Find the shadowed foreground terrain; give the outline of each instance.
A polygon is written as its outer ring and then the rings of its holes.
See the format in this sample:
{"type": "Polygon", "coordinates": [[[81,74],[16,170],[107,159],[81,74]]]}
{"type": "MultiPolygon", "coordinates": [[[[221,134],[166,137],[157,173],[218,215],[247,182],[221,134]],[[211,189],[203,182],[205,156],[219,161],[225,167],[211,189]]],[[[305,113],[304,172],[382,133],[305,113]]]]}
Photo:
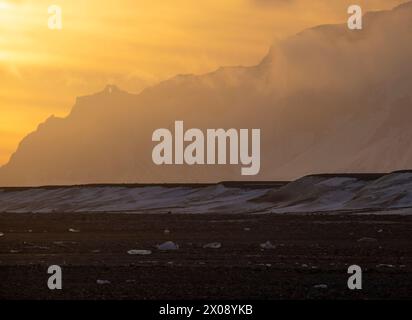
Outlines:
{"type": "Polygon", "coordinates": [[[0,299],[315,299],[322,298],[377,299],[412,298],[412,217],[405,215],[342,214],[326,215],[232,215],[214,214],[194,215],[164,214],[140,214],[46,213],[42,214],[20,213],[2,213],[0,217],[0,277],[0,299]],[[347,267],[352,264],[359,264],[363,270],[363,291],[350,291],[347,287],[347,267]],[[47,267],[53,264],[59,264],[63,270],[63,291],[50,291],[47,287],[47,267]],[[166,241],[173,241],[180,246],[178,250],[161,251],[155,246],[166,241]],[[151,255],[131,255],[127,252],[133,249],[152,250],[151,255]],[[204,244],[219,242],[223,245],[218,249],[204,248],[204,244]],[[265,249],[260,246],[268,241],[272,242],[265,249]],[[98,280],[105,280],[103,284],[98,284],[98,280]]]}

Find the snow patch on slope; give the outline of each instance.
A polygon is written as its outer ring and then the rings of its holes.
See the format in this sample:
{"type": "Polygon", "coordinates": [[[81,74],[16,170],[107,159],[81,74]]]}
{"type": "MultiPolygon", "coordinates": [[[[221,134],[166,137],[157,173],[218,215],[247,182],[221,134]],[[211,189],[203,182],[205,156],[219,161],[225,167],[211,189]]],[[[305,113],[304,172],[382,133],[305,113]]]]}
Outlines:
{"type": "Polygon", "coordinates": [[[202,213],[213,212],[232,213],[253,212],[265,210],[268,206],[267,204],[250,202],[249,201],[266,193],[269,189],[254,189],[232,188],[221,185],[203,187],[165,187],[161,186],[129,187],[114,187],[110,186],[94,187],[82,186],[76,187],[38,188],[12,191],[6,189],[0,190],[0,212],[30,212],[39,213],[62,212],[156,212],[202,213]]]}
{"type": "Polygon", "coordinates": [[[0,189],[0,212],[32,212],[36,213],[93,212],[163,213],[185,213],[189,214],[208,213],[303,213],[355,211],[384,212],[403,214],[412,213],[412,197],[412,172],[395,172],[387,175],[361,175],[351,174],[307,176],[286,184],[272,184],[245,186],[220,184],[199,186],[187,185],[165,186],[159,185],[137,186],[85,186],[30,188],[18,189],[8,188],[0,189]]]}

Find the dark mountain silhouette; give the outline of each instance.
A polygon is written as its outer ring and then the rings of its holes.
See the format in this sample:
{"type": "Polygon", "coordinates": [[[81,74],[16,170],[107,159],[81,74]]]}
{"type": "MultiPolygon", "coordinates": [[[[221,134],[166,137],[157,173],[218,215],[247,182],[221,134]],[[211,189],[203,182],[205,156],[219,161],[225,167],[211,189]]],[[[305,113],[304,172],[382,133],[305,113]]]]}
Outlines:
{"type": "Polygon", "coordinates": [[[388,172],[412,167],[412,129],[410,123],[412,112],[412,43],[410,39],[412,32],[412,1],[389,11],[376,12],[365,14],[362,31],[351,31],[344,25],[327,25],[309,29],[272,47],[266,57],[257,66],[221,68],[204,76],[181,75],[149,88],[136,95],[127,93],[114,86],[109,86],[101,92],[90,96],[78,98],[70,114],[65,118],[51,117],[23,140],[7,165],[0,168],[0,185],[27,185],[138,182],[212,182],[226,180],[290,180],[307,174],[337,172],[388,172]],[[240,166],[157,166],[152,163],[151,155],[154,144],[151,140],[152,132],[158,128],[173,128],[174,120],[184,120],[186,128],[262,128],[261,167],[260,174],[251,178],[240,176],[240,166]]]}

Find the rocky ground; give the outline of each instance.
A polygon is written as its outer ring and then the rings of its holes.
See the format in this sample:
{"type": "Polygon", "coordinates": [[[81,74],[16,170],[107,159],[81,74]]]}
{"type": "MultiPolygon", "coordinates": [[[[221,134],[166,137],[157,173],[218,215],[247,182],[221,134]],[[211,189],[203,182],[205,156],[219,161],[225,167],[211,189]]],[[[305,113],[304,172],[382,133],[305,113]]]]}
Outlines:
{"type": "Polygon", "coordinates": [[[0,299],[222,299],[407,299],[412,297],[412,216],[363,214],[285,215],[218,215],[140,214],[58,214],[5,214],[0,214],[0,299]],[[363,271],[363,290],[352,291],[347,288],[348,266],[355,264],[361,266],[363,271]],[[47,286],[49,265],[61,265],[63,274],[63,289],[50,291],[47,286]],[[160,247],[156,247],[168,241],[174,242],[160,247]],[[134,252],[129,250],[147,250],[134,252]]]}

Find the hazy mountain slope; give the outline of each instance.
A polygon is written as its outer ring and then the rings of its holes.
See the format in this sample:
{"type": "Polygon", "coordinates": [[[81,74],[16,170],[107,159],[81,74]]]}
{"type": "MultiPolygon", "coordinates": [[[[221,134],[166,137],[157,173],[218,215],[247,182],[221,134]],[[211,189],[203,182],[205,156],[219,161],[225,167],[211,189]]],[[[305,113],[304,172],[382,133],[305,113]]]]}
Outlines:
{"type": "Polygon", "coordinates": [[[245,179],[240,174],[240,168],[231,166],[155,166],[151,159],[152,148],[151,135],[155,129],[163,127],[172,128],[175,120],[184,120],[186,128],[262,128],[262,163],[260,175],[246,179],[291,179],[310,173],[361,171],[391,171],[412,167],[412,152],[409,147],[412,136],[410,123],[412,102],[412,67],[410,60],[412,49],[410,38],[412,27],[412,2],[389,11],[366,14],[363,31],[349,31],[345,25],[322,26],[307,30],[272,47],[269,53],[258,66],[224,68],[202,76],[179,76],[147,89],[138,95],[129,94],[114,87],[108,87],[102,92],[78,99],[70,115],[63,119],[51,117],[23,140],[8,164],[0,169],[0,185],[74,184],[100,182],[191,182],[245,179]]]}

